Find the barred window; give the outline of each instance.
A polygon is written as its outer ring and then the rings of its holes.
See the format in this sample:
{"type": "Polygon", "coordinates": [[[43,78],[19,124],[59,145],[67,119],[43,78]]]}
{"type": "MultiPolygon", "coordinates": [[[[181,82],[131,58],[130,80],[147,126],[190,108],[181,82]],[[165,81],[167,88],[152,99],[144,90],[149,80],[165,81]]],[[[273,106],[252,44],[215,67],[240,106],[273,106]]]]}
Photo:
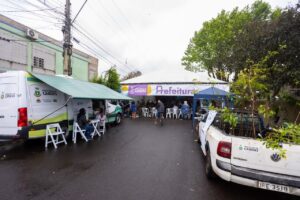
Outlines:
{"type": "Polygon", "coordinates": [[[39,68],[44,68],[44,60],[45,59],[34,56],[33,62],[33,66],[39,68]]]}

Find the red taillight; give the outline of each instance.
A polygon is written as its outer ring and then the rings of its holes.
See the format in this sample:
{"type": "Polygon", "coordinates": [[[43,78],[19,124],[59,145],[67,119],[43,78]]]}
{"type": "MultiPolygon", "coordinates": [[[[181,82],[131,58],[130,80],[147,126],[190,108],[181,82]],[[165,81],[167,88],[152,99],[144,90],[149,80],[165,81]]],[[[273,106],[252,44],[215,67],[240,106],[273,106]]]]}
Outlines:
{"type": "Polygon", "coordinates": [[[18,115],[19,113],[18,118],[18,127],[24,127],[28,125],[27,109],[28,108],[19,108],[18,111],[18,115]]]}
{"type": "Polygon", "coordinates": [[[229,158],[230,160],[231,156],[231,144],[230,142],[220,141],[217,148],[217,154],[222,157],[227,158],[229,158]]]}

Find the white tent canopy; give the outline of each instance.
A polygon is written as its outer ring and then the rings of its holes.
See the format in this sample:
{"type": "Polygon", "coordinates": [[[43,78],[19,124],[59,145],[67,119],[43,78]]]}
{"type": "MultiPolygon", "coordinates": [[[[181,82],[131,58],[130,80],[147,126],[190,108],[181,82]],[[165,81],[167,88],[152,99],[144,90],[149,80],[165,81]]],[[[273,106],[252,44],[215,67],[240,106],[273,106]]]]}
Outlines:
{"type": "Polygon", "coordinates": [[[123,81],[121,84],[136,84],[153,83],[170,84],[174,83],[179,84],[186,83],[184,84],[191,83],[217,83],[226,84],[226,82],[210,77],[209,77],[207,72],[197,72],[199,73],[192,72],[182,69],[169,69],[167,70],[162,70],[156,71],[141,75],[141,76],[123,81]]]}
{"type": "Polygon", "coordinates": [[[207,72],[202,72],[196,73],[188,71],[181,69],[170,69],[168,70],[160,70],[156,71],[134,78],[121,82],[121,90],[124,95],[132,96],[192,96],[200,91],[204,90],[213,86],[217,88],[229,92],[229,83],[213,78],[209,77],[207,72]]]}

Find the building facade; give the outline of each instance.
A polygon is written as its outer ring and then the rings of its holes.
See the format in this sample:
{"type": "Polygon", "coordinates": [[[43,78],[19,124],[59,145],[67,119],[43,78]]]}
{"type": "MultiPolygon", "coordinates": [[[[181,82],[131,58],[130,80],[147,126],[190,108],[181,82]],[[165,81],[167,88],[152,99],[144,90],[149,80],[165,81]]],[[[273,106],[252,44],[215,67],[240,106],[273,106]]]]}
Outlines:
{"type": "MultiPolygon", "coordinates": [[[[33,30],[26,26],[4,16],[0,15],[0,71],[13,70],[25,70],[31,72],[53,75],[58,74],[63,74],[63,48],[62,43],[52,38],[34,30],[33,30]]],[[[98,72],[98,59],[73,48],[73,52],[71,60],[72,64],[72,75],[74,78],[87,81],[92,79],[98,72]]]]}

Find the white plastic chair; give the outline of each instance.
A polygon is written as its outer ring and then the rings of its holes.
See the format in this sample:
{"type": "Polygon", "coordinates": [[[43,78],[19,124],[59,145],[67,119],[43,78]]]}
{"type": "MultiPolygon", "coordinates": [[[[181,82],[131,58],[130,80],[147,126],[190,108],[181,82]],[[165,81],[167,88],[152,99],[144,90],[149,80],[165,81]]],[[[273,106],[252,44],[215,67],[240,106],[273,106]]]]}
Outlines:
{"type": "Polygon", "coordinates": [[[143,117],[149,117],[149,109],[144,107],[143,106],[142,111],[143,117]]]}
{"type": "Polygon", "coordinates": [[[167,108],[166,111],[166,118],[172,118],[173,110],[172,108],[167,108]]]}
{"type": "Polygon", "coordinates": [[[66,143],[64,144],[67,145],[66,139],[65,138],[64,133],[61,128],[59,124],[57,123],[53,124],[48,124],[46,127],[46,133],[45,148],[47,148],[49,143],[53,143],[53,144],[56,150],[58,144],[62,143],[66,143]],[[49,142],[49,136],[51,140],[49,142]],[[61,138],[61,140],[58,139],[61,138]]]}
{"type": "Polygon", "coordinates": [[[174,119],[178,119],[179,113],[179,109],[177,108],[173,108],[173,117],[174,119]]]}
{"type": "Polygon", "coordinates": [[[154,107],[153,106],[151,113],[152,113],[152,117],[156,117],[157,115],[157,109],[154,107]]]}
{"type": "Polygon", "coordinates": [[[88,140],[85,135],[85,133],[84,135],[85,130],[82,130],[76,121],[74,121],[73,128],[73,132],[72,139],[74,144],[76,143],[77,139],[77,134],[79,133],[83,139],[87,142],[88,142],[88,140]]]}

